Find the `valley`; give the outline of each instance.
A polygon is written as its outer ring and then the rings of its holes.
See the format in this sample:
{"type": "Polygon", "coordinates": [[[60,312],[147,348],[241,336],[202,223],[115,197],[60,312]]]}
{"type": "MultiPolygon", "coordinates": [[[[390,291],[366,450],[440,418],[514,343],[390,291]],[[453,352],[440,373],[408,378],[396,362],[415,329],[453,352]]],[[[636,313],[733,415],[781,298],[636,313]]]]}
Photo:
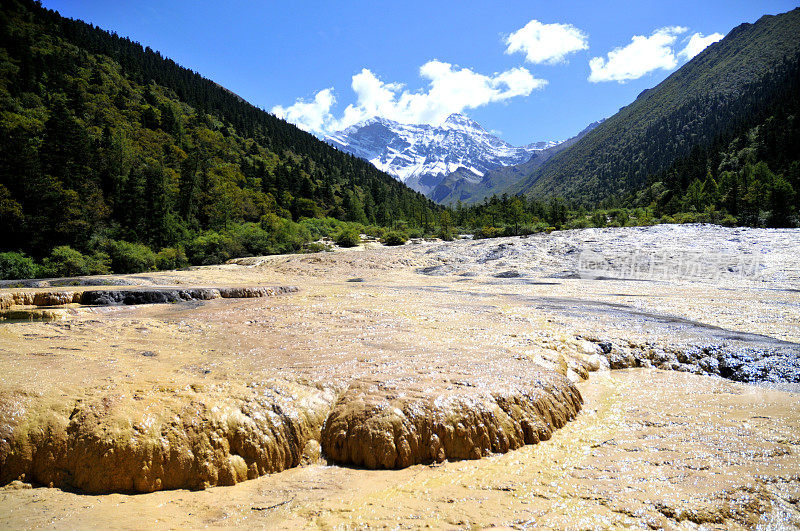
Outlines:
{"type": "Polygon", "coordinates": [[[529,5],[397,3],[384,5],[261,3],[128,3],[7,0],[0,7],[0,528],[165,528],[764,529],[800,528],[800,8],[783,0],[730,4],[724,2],[599,5],[549,4],[528,21],[529,5]]]}

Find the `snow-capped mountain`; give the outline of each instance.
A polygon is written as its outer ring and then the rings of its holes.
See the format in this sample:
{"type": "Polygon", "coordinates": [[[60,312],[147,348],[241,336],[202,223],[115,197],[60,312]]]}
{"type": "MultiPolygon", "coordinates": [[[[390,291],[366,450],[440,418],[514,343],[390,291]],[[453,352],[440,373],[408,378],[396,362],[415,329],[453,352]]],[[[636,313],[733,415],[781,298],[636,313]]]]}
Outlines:
{"type": "Polygon", "coordinates": [[[439,126],[404,124],[383,118],[371,118],[328,136],[324,140],[335,147],[369,161],[379,169],[392,175],[412,188],[427,195],[450,174],[460,169],[464,179],[478,183],[486,172],[527,161],[535,153],[554,146],[560,142],[538,142],[519,147],[513,146],[484,130],[481,125],[461,114],[452,114],[439,126]]]}

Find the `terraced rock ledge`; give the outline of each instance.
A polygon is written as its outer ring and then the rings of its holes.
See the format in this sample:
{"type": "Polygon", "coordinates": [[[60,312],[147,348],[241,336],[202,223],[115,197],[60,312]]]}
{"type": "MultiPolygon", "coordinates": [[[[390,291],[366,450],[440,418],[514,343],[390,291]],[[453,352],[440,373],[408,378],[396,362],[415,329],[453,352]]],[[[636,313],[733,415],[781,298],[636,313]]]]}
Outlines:
{"type": "Polygon", "coordinates": [[[526,385],[496,385],[492,388],[455,385],[434,394],[427,386],[404,385],[399,387],[381,385],[375,382],[359,382],[351,386],[339,400],[328,418],[322,433],[322,449],[333,461],[378,469],[404,468],[419,463],[441,462],[445,460],[477,459],[496,453],[502,453],[549,439],[555,430],[562,427],[580,411],[583,400],[577,388],[564,377],[548,371],[537,371],[530,375],[531,381],[526,385]]]}
{"type": "Polygon", "coordinates": [[[7,421],[0,425],[0,483],[5,484],[18,479],[38,484],[91,493],[142,492],[179,488],[200,489],[217,485],[228,485],[297,466],[309,440],[319,438],[320,429],[335,395],[331,392],[299,387],[286,382],[274,382],[268,386],[257,385],[235,389],[216,387],[205,389],[151,389],[148,393],[130,395],[119,391],[60,404],[42,402],[30,397],[0,399],[0,409],[7,421]]]}
{"type": "Polygon", "coordinates": [[[528,388],[492,392],[479,388],[462,388],[445,394],[420,392],[412,399],[391,400],[391,393],[373,391],[365,402],[365,386],[356,383],[342,393],[279,380],[259,384],[166,390],[155,388],[144,394],[113,392],[62,403],[43,403],[33,397],[1,397],[0,408],[6,420],[0,426],[0,484],[17,480],[91,493],[140,492],[182,488],[195,489],[234,484],[318,459],[320,450],[336,463],[361,465],[371,468],[403,468],[411,465],[457,459],[475,459],[544,440],[578,413],[582,400],[578,391],[567,379],[553,375],[542,376],[528,388]]]}
{"type": "MultiPolygon", "coordinates": [[[[30,369],[48,390],[32,387],[24,377],[0,388],[0,485],[18,481],[90,493],[141,492],[180,488],[197,489],[232,484],[318,460],[321,454],[331,462],[375,468],[393,469],[448,460],[475,459],[546,440],[580,412],[582,397],[567,373],[586,375],[586,365],[575,359],[549,368],[526,357],[511,357],[503,350],[473,358],[455,349],[445,354],[422,347],[414,354],[398,355],[390,349],[381,349],[382,362],[364,364],[356,372],[347,366],[366,351],[353,348],[337,360],[316,359],[293,352],[299,344],[285,341],[305,312],[291,311],[295,324],[269,325],[272,310],[258,299],[299,290],[293,286],[280,287],[180,288],[150,287],[2,293],[9,312],[19,308],[48,309],[65,304],[76,310],[65,323],[13,323],[4,330],[21,333],[33,349],[2,357],[11,374],[30,369]],[[121,317],[112,314],[96,319],[91,307],[148,304],[121,317]],[[289,348],[284,360],[262,347],[283,333],[279,349],[289,348]],[[202,307],[156,304],[208,300],[202,307]],[[287,368],[298,356],[309,369],[287,368]]],[[[349,334],[333,332],[326,340],[332,343],[349,334]]]]}
{"type": "Polygon", "coordinates": [[[14,306],[57,306],[69,304],[77,304],[98,306],[111,305],[126,305],[172,303],[199,300],[210,300],[218,298],[252,298],[270,296],[300,291],[297,286],[256,287],[227,287],[211,288],[207,287],[191,288],[172,288],[168,287],[113,289],[103,289],[80,291],[0,292],[0,310],[12,308],[14,306]]]}

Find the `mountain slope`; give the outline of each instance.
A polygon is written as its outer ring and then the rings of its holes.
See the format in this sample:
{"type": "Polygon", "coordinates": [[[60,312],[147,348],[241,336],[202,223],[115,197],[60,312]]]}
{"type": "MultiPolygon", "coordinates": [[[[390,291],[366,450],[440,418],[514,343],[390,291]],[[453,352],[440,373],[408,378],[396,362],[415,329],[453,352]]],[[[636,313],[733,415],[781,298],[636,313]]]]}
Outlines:
{"type": "Polygon", "coordinates": [[[486,131],[476,122],[461,114],[452,114],[439,126],[402,124],[383,118],[372,118],[326,137],[327,142],[341,150],[371,162],[378,168],[392,175],[412,188],[428,195],[449,175],[469,183],[478,183],[486,173],[506,166],[525,162],[533,155],[557,144],[557,142],[539,142],[520,147],[513,146],[486,131]]]}
{"type": "Polygon", "coordinates": [[[459,170],[448,176],[427,195],[435,202],[445,205],[461,202],[467,204],[480,202],[486,198],[504,193],[507,189],[526,177],[557,154],[573,145],[604,121],[600,120],[589,125],[576,136],[548,148],[534,152],[528,160],[520,164],[511,165],[487,172],[481,179],[471,179],[467,176],[459,175],[464,170],[459,170]]]}
{"type": "Polygon", "coordinates": [[[657,86],[644,92],[631,104],[621,110],[573,146],[561,152],[508,189],[508,193],[522,193],[538,197],[559,196],[590,204],[611,197],[620,197],[634,192],[696,149],[704,149],[726,135],[731,135],[748,124],[757,125],[758,115],[773,112],[773,106],[797,95],[787,95],[785,82],[774,78],[789,75],[800,54],[800,8],[782,15],[761,17],[755,24],[743,24],[734,29],[722,40],[713,44],[657,86]]]}
{"type": "Polygon", "coordinates": [[[158,247],[227,248],[215,257],[297,248],[272,245],[268,242],[307,239],[308,233],[297,235],[291,222],[304,217],[328,216],[365,223],[387,223],[402,219],[413,225],[432,217],[431,202],[365,161],[340,152],[316,138],[250,104],[223,87],[137,43],[79,21],[67,19],[28,0],[4,0],[0,14],[0,230],[3,234],[0,250],[22,251],[43,258],[56,246],[68,245],[85,253],[112,252],[106,242],[122,240],[158,247]],[[236,228],[248,223],[246,236],[236,228]]]}

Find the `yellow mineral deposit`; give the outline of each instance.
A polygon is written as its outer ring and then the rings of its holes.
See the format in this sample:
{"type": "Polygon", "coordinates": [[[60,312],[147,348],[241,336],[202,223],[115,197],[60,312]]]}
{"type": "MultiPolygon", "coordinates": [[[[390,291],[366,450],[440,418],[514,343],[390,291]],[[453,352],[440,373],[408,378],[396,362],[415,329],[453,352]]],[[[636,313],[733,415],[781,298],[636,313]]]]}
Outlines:
{"type": "MultiPolygon", "coordinates": [[[[800,526],[800,412],[791,377],[770,387],[737,383],[718,377],[727,359],[712,348],[725,336],[780,356],[800,343],[800,293],[775,284],[723,277],[707,281],[569,279],[553,248],[565,249],[556,233],[541,238],[433,243],[319,254],[243,259],[227,265],[109,279],[110,286],[11,288],[0,290],[0,306],[8,318],[0,326],[0,482],[0,527],[57,527],[342,526],[607,528],[629,526],[742,528],[800,526]],[[18,316],[37,311],[57,312],[58,319],[18,316]]],[[[732,366],[733,375],[761,368],[732,366]]]]}

